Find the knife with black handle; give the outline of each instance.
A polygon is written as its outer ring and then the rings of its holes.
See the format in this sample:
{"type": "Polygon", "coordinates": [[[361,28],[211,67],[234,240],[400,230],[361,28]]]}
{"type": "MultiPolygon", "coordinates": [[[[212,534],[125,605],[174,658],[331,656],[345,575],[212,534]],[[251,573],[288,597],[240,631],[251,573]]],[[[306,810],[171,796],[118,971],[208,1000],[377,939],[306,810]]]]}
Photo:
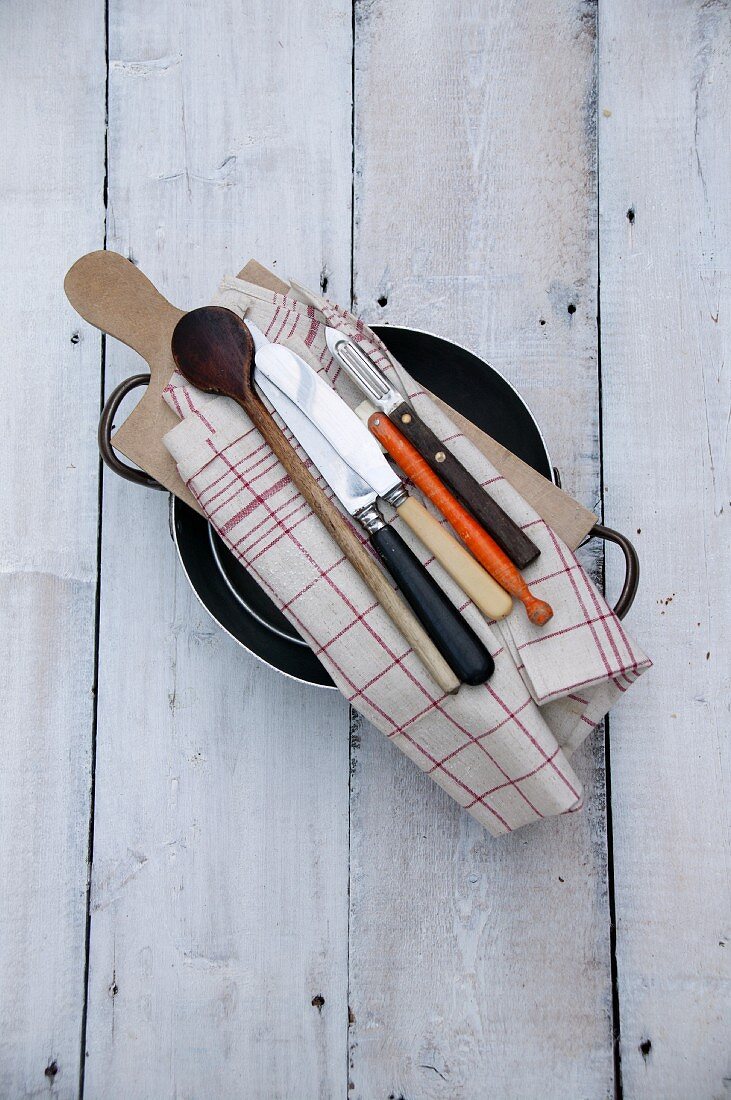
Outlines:
{"type": "Polygon", "coordinates": [[[376,503],[386,492],[397,513],[409,498],[362,422],[306,362],[286,347],[269,342],[255,325],[248,323],[255,344],[255,380],[349,514],[364,527],[378,555],[443,658],[462,682],[474,686],[485,682],[494,672],[494,661],[486,646],[393,526],[386,523],[376,503]]]}
{"type": "MultiPolygon", "coordinates": [[[[483,684],[494,672],[494,661],[486,647],[396,530],[385,521],[374,503],[354,516],[366,530],[381,560],[436,647],[460,680],[467,685],[483,684]]],[[[321,468],[324,478],[328,480],[327,474],[321,468]]]]}
{"type": "Polygon", "coordinates": [[[334,328],[326,327],[326,338],[329,349],[338,362],[379,410],[388,416],[436,473],[518,568],[523,569],[539,556],[540,550],[524,532],[477,481],[436,435],[420,418],[412,406],[367,353],[353,340],[334,328]]]}

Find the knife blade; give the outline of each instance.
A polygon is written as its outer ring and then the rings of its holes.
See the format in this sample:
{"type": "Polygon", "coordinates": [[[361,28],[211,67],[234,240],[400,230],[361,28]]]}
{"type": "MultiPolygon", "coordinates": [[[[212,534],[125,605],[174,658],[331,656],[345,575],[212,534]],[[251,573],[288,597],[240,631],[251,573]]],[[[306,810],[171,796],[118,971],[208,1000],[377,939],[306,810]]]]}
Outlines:
{"type": "Polygon", "coordinates": [[[384,456],[375,438],[334,390],[301,358],[284,346],[262,341],[260,334],[255,337],[257,377],[266,377],[301,410],[308,416],[345,462],[375,490],[376,495],[388,501],[460,587],[491,620],[503,619],[511,611],[512,599],[466,548],[448,533],[418,500],[407,493],[403,483],[384,456]]]}
{"type": "Polygon", "coordinates": [[[523,569],[540,555],[540,550],[525,533],[485,490],[421,419],[403,393],[391,383],[387,376],[369,355],[352,339],[329,325],[325,333],[328,347],[332,355],[376,407],[387,415],[418,451],[438,476],[451,490],[519,569],[523,569]]]}
{"type": "Polygon", "coordinates": [[[377,491],[348,465],[301,407],[259,368],[260,357],[270,366],[272,359],[267,349],[279,346],[261,342],[263,334],[250,325],[255,345],[255,380],[347,511],[363,526],[381,560],[438,650],[461,681],[473,685],[484,683],[494,672],[494,661],[485,646],[394,528],[385,522],[376,504],[377,491]]]}

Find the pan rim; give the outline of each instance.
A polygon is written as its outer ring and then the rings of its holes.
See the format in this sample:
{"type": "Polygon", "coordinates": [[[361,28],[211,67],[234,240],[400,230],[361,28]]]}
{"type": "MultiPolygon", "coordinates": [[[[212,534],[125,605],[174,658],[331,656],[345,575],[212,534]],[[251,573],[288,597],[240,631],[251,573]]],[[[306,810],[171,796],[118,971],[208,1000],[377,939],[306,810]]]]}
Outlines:
{"type": "Polygon", "coordinates": [[[369,326],[377,335],[379,329],[392,329],[420,334],[452,345],[472,356],[478,360],[499,376],[518,399],[525,409],[532,421],[535,427],[545,453],[551,475],[548,479],[552,484],[556,485],[556,475],[552,457],[539,423],[527,401],[509,379],[499,370],[491,365],[487,360],[467,346],[449,338],[441,336],[429,330],[410,326],[384,323],[375,323],[369,326]]]}
{"type": "MultiPolygon", "coordinates": [[[[231,632],[218,618],[206,603],[200,594],[190,575],[183,556],[178,538],[177,525],[174,520],[178,505],[188,507],[173,494],[170,494],[170,511],[171,519],[170,528],[178,559],[189,586],[199,604],[222,631],[246,652],[253,656],[258,662],[274,672],[291,680],[314,688],[338,691],[334,684],[319,684],[279,668],[268,661],[231,632]]],[[[206,520],[207,526],[211,527],[210,523],[206,520]]]]}
{"type": "Polygon", "coordinates": [[[219,547],[216,542],[216,537],[220,538],[210,522],[207,522],[207,529],[208,538],[212,553],[220,574],[228,590],[236,601],[244,608],[246,612],[262,626],[286,642],[308,648],[308,644],[299,635],[295,636],[286,633],[265,620],[244,598],[236,589],[228,576],[221,560],[219,547]]]}

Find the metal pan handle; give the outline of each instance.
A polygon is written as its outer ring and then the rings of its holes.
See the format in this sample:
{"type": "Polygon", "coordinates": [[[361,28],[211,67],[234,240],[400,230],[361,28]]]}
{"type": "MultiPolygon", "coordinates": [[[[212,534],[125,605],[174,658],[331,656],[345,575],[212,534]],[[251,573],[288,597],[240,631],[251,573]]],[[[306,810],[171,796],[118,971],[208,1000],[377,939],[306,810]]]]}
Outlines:
{"type": "Polygon", "coordinates": [[[98,432],[98,445],[101,457],[106,466],[124,479],[149,488],[166,491],[164,487],[147,473],[122,461],[113,449],[111,438],[114,417],[123,399],[134,389],[148,384],[151,376],[145,372],[130,377],[119,384],[112,392],[105,403],[100,418],[98,432]]]}
{"type": "MultiPolygon", "coordinates": [[[[625,579],[623,588],[613,610],[620,620],[626,616],[634,601],[638,589],[640,570],[638,555],[631,541],[619,532],[602,524],[598,523],[590,530],[582,546],[591,538],[598,537],[616,544],[621,548],[625,559],[625,579]]],[[[562,487],[561,475],[559,469],[553,466],[553,479],[558,488],[562,487]]]]}
{"type": "Polygon", "coordinates": [[[640,571],[638,555],[633,545],[628,538],[615,530],[598,523],[590,531],[587,539],[595,537],[601,538],[606,541],[612,542],[620,547],[624,555],[626,572],[623,588],[613,610],[619,619],[623,619],[629,611],[634,601],[638,589],[640,571]]]}

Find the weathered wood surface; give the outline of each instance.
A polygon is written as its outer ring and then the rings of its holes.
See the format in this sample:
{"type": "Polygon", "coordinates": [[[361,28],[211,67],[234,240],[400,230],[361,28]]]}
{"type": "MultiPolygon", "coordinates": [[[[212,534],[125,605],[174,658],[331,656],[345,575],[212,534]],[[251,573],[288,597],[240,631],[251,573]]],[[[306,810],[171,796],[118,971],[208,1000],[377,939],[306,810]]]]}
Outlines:
{"type": "MultiPolygon", "coordinates": [[[[403,1098],[720,1098],[728,1086],[727,874],[728,576],[726,453],[728,414],[728,6],[721,2],[614,3],[370,0],[231,5],[109,0],[108,246],[133,257],[177,306],[198,305],[251,255],[347,303],[351,290],[367,319],[417,324],[478,350],[522,390],[538,417],[567,488],[597,508],[604,474],[606,520],[636,536],[644,566],[639,601],[628,622],[657,664],[611,716],[611,806],[607,809],[602,736],[595,735],[576,761],[589,795],[584,813],[494,842],[356,715],[336,696],[288,682],[246,655],[213,625],[189,591],[168,536],[165,496],[103,477],[93,865],[86,863],[94,730],[94,611],[97,582],[97,465],[94,435],[102,360],[98,336],[73,317],[60,292],[67,264],[104,241],[105,2],[64,0],[56,5],[4,4],[0,24],[5,137],[0,234],[10,279],[3,303],[3,501],[2,553],[3,767],[1,771],[0,1094],[104,1097],[403,1098]],[[612,902],[616,905],[617,998],[613,1011],[612,902]],[[92,876],[86,998],[86,875],[92,876]]],[[[141,367],[131,351],[107,342],[105,390],[141,367]]],[[[620,583],[610,554],[610,590],[620,583]]]]}
{"type": "MultiPolygon", "coordinates": [[[[594,138],[594,6],[567,1],[533,6],[478,4],[429,5],[429,18],[414,0],[356,5],[356,169],[354,266],[356,307],[367,319],[411,324],[466,343],[505,373],[527,397],[547,433],[547,442],[567,487],[591,508],[599,497],[594,138]]],[[[601,737],[595,737],[578,766],[589,790],[585,814],[528,831],[497,845],[366,724],[358,729],[351,822],[350,1005],[356,1021],[351,1029],[350,1064],[355,1097],[554,1097],[611,1095],[613,1081],[611,980],[601,737]],[[374,851],[388,852],[388,860],[373,859],[374,851]]]]}
{"type": "Polygon", "coordinates": [[[66,5],[0,5],[0,72],[3,162],[0,172],[0,250],[3,260],[0,486],[0,838],[0,1095],[9,1098],[42,1095],[72,1098],[78,1090],[84,994],[87,873],[94,679],[98,469],[94,422],[99,412],[99,335],[83,327],[59,290],[66,268],[80,250],[100,247],[103,239],[104,111],[104,18],[97,0],[82,0],[74,6],[83,35],[68,35],[66,5]]]}
{"type": "MultiPolygon", "coordinates": [[[[166,498],[104,477],[99,703],[86,1088],[89,1097],[304,1097],[345,1095],[347,1008],[348,743],[347,706],[336,693],[309,691],[262,666],[218,630],[190,592],[168,534],[166,498]]],[[[325,267],[337,296],[348,295],[350,260],[350,115],[350,15],[342,5],[197,6],[168,3],[154,8],[140,1],[110,3],[109,170],[109,247],[130,255],[177,306],[204,305],[224,272],[236,273],[250,254],[317,284],[325,267]],[[308,112],[298,106],[303,87],[308,90],[308,112]]],[[[139,368],[139,358],[109,340],[106,389],[139,368]]]]}
{"type": "MultiPolygon", "coordinates": [[[[605,495],[605,520],[636,538],[644,573],[633,620],[657,665],[637,687],[631,706],[619,708],[610,720],[622,1078],[625,1097],[674,1099],[725,1097],[731,1084],[729,1005],[729,849],[729,703],[731,696],[729,653],[729,417],[731,413],[731,209],[729,183],[731,136],[731,9],[724,3],[636,4],[623,0],[604,7],[599,28],[603,48],[599,102],[601,207],[601,294],[605,495]]],[[[609,584],[617,589],[619,564],[611,560],[609,584]]]]}

